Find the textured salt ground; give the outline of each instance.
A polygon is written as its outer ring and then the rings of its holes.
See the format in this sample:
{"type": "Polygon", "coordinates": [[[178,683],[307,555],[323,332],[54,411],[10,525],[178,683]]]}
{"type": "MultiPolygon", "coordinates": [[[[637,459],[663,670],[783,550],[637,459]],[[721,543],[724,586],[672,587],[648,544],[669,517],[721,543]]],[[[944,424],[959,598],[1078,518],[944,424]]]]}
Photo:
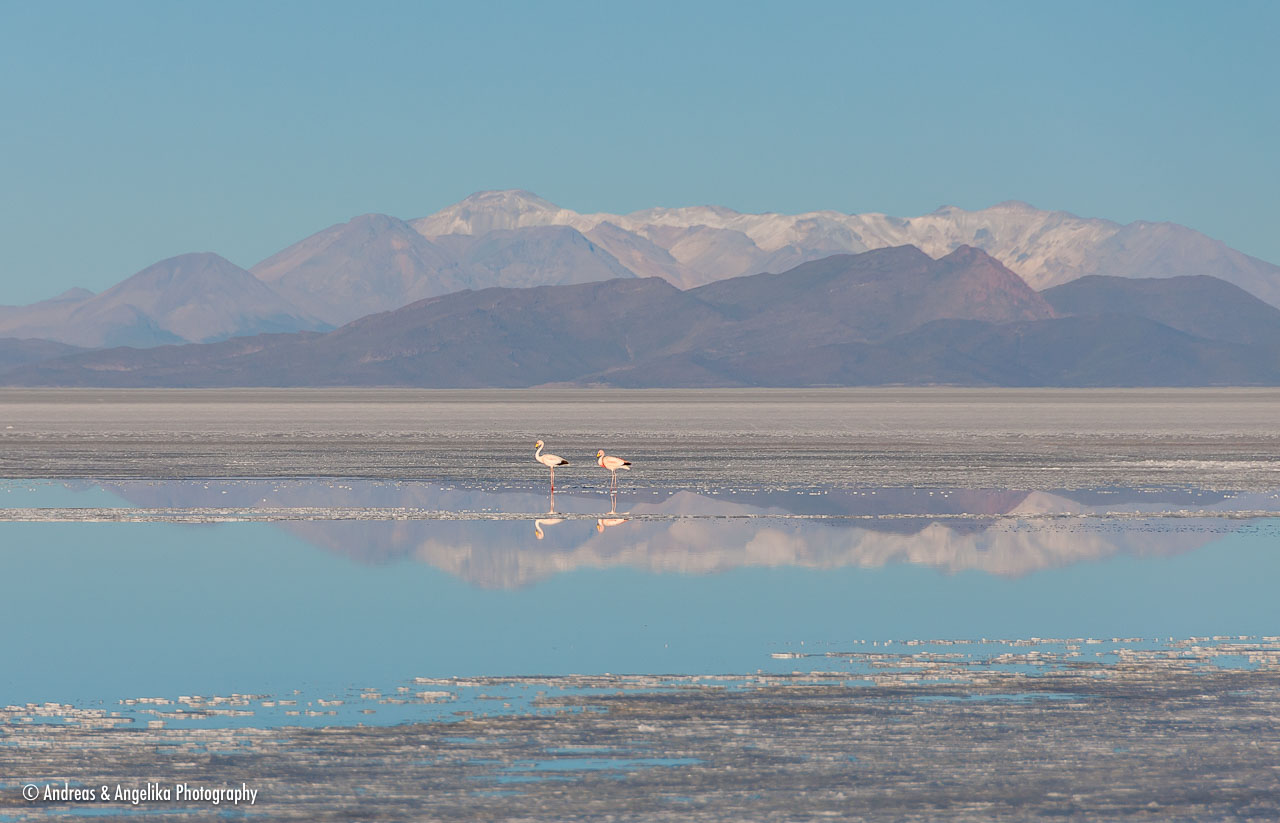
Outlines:
{"type": "MultiPolygon", "coordinates": [[[[263,820],[908,820],[1272,820],[1280,815],[1280,680],[1274,670],[1198,670],[1181,661],[1148,660],[1111,666],[1080,664],[1048,677],[996,672],[957,683],[919,682],[919,675],[883,676],[873,686],[826,685],[818,675],[737,690],[694,682],[665,692],[618,691],[545,700],[561,714],[466,718],[452,723],[318,729],[136,730],[17,726],[3,729],[0,760],[10,781],[43,783],[70,774],[87,786],[140,786],[147,781],[219,786],[249,783],[261,793],[257,805],[232,813],[263,820]]],[[[7,785],[0,793],[0,815],[11,821],[77,816],[77,806],[26,804],[7,785]]],[[[160,812],[177,819],[212,819],[226,810],[157,801],[142,808],[102,805],[91,812],[160,812]]]]}
{"type": "Polygon", "coordinates": [[[635,391],[550,389],[513,391],[297,390],[162,391],[6,390],[0,394],[0,477],[308,477],[437,478],[489,482],[542,477],[531,453],[535,438],[576,465],[557,477],[569,488],[600,471],[592,464],[597,447],[628,457],[647,483],[668,488],[731,484],[746,479],[762,485],[903,486],[1039,489],[1165,485],[1234,489],[1280,488],[1280,390],[1025,390],[889,389],[805,391],[635,391]]]}

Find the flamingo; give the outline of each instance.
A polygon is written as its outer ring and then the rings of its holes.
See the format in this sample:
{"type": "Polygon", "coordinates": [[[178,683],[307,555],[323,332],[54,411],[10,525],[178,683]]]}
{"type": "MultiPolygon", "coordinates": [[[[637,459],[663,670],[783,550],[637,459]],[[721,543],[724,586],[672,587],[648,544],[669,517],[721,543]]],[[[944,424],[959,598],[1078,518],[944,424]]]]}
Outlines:
{"type": "Polygon", "coordinates": [[[606,455],[602,449],[597,452],[597,464],[601,467],[610,470],[612,479],[611,484],[611,489],[616,488],[616,470],[621,469],[630,470],[632,464],[630,462],[617,457],[606,455]]]}
{"type": "Polygon", "coordinates": [[[555,488],[554,483],[554,474],[556,466],[562,466],[569,465],[568,461],[556,455],[541,453],[544,446],[543,441],[539,439],[535,444],[536,448],[535,453],[535,460],[550,468],[551,478],[551,489],[553,493],[555,488]]]}

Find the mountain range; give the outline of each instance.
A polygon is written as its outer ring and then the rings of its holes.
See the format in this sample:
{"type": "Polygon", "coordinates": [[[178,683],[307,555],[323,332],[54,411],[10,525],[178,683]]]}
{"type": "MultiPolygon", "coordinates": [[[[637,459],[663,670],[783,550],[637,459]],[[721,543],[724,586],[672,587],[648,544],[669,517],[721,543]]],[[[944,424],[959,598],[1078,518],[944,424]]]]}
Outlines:
{"type": "Polygon", "coordinates": [[[656,277],[684,290],[745,275],[799,271],[800,264],[842,254],[911,245],[938,259],[966,246],[984,251],[1038,291],[1094,275],[1143,279],[1206,275],[1231,283],[1272,305],[1280,305],[1280,267],[1240,253],[1191,229],[1167,223],[1136,222],[1125,225],[1007,202],[975,212],[946,206],[928,215],[909,218],[821,211],[795,215],[745,214],[721,207],[655,208],[624,215],[574,213],[525,191],[481,192],[428,217],[407,221],[385,215],[365,215],[320,231],[245,270],[212,253],[184,255],[156,263],[97,296],[79,288],[30,306],[0,308],[0,338],[44,339],[82,347],[151,346],[182,342],[209,342],[270,332],[327,331],[371,314],[395,310],[422,299],[494,287],[519,288],[656,277]]]}
{"type": "Polygon", "coordinates": [[[722,207],[655,208],[626,215],[574,213],[524,191],[481,192],[412,225],[425,236],[470,235],[548,225],[572,226],[620,260],[655,245],[666,252],[661,268],[636,274],[662,276],[682,288],[744,274],[785,271],[803,262],[840,253],[852,253],[910,244],[937,258],[966,245],[984,250],[1039,290],[1088,275],[1148,278],[1207,274],[1233,283],[1274,305],[1280,305],[1280,267],[1235,251],[1196,231],[1176,224],[1140,221],[1122,225],[1108,220],[1083,218],[1061,211],[1044,211],[1014,200],[973,212],[947,205],[921,217],[901,218],[876,213],[856,214],[822,211],[799,214],[744,214],[722,207]]]}
{"type": "Polygon", "coordinates": [[[98,295],[79,288],[26,308],[0,307],[0,337],[45,339],[84,347],[134,346],[142,347],[184,342],[206,342],[240,335],[327,327],[322,321],[300,309],[251,273],[210,252],[173,257],[150,266],[98,295]]]}
{"type": "Polygon", "coordinates": [[[516,387],[556,384],[656,387],[879,385],[1125,386],[1280,385],[1280,310],[1225,281],[1203,276],[1135,280],[1096,274],[1038,292],[987,252],[964,245],[936,260],[912,245],[807,261],[783,273],[746,275],[683,290],[658,277],[627,277],[564,285],[463,290],[361,318],[332,331],[267,334],[208,343],[67,353],[0,371],[0,381],[14,385],[140,386],[329,386],[516,387]]]}

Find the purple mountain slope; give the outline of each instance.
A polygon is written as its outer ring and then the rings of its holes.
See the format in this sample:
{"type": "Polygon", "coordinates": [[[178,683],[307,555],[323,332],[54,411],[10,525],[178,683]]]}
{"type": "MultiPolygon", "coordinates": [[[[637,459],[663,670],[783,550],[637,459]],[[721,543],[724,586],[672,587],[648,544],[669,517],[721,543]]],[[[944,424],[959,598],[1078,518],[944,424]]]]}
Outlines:
{"type": "Polygon", "coordinates": [[[978,319],[998,323],[1054,317],[1053,308],[1020,278],[982,251],[965,246],[936,261],[912,245],[871,251],[858,255],[838,255],[802,264],[785,273],[748,276],[709,284],[688,293],[737,319],[732,336],[710,335],[706,350],[734,354],[842,341],[878,341],[940,318],[978,319]]]}
{"type": "Polygon", "coordinates": [[[635,276],[614,258],[571,227],[547,226],[489,232],[482,236],[447,235],[433,239],[426,238],[403,221],[384,215],[365,215],[315,234],[254,266],[252,272],[302,309],[336,326],[373,313],[393,310],[425,298],[476,288],[569,284],[635,276]]]}
{"type": "MultiPolygon", "coordinates": [[[[433,215],[408,222],[386,215],[370,214],[331,226],[262,261],[251,270],[262,284],[246,279],[242,270],[225,263],[220,274],[194,278],[204,285],[193,290],[184,279],[134,278],[98,296],[77,289],[31,306],[0,306],[0,336],[49,339],[88,346],[147,346],[296,329],[327,329],[424,299],[468,289],[575,284],[614,278],[659,277],[679,288],[693,288],[764,272],[811,275],[804,263],[910,245],[939,260],[966,248],[981,249],[1036,290],[1095,276],[1141,279],[1209,276],[1231,283],[1273,306],[1280,306],[1280,267],[1241,253],[1184,226],[1140,221],[1127,224],[1038,209],[1014,200],[972,212],[949,205],[923,216],[902,218],[873,213],[749,214],[718,206],[654,208],[627,214],[579,214],[521,190],[479,192],[433,215]]],[[[929,301],[959,299],[927,289],[913,295],[918,315],[878,312],[888,323],[878,331],[860,320],[865,339],[891,334],[937,313],[929,301]]],[[[810,333],[815,345],[833,329],[811,328],[798,314],[792,330],[810,333]]],[[[174,261],[163,261],[146,272],[171,267],[174,261]]]]}
{"type": "Polygon", "coordinates": [[[964,248],[935,261],[911,246],[829,258],[780,275],[746,277],[684,292],[657,278],[627,278],[584,284],[459,292],[361,319],[330,333],[269,335],[210,344],[91,352],[14,368],[0,376],[9,384],[132,386],[340,386],[511,387],[561,383],[662,386],[954,384],[973,385],[1280,385],[1280,356],[1264,334],[1255,342],[1239,342],[1228,327],[1207,325],[1194,335],[1151,318],[1181,281],[1165,280],[1122,313],[1093,313],[1059,318],[1046,300],[982,251],[964,248]]]}
{"type": "Polygon", "coordinates": [[[74,294],[63,299],[37,304],[39,313],[16,312],[0,320],[0,335],[44,338],[80,346],[147,346],[167,343],[212,341],[251,332],[284,331],[323,327],[321,322],[303,313],[249,272],[210,252],[178,256],[156,263],[98,295],[74,294]]]}
{"type": "Polygon", "coordinates": [[[948,206],[918,217],[894,217],[878,213],[848,214],[825,210],[800,214],[743,213],[719,206],[653,208],[624,215],[573,212],[524,191],[481,191],[431,216],[412,221],[413,227],[429,238],[449,233],[482,236],[494,230],[554,225],[569,226],[597,240],[637,275],[659,275],[683,289],[750,273],[784,271],[806,261],[888,247],[914,244],[932,257],[941,257],[965,245],[983,249],[1039,290],[1089,275],[1144,277],[1208,275],[1231,282],[1272,304],[1280,306],[1280,267],[1235,251],[1221,242],[1181,225],[1140,221],[1126,224],[1041,209],[1013,200],[975,211],[948,206]]]}
{"type": "Polygon", "coordinates": [[[85,351],[82,348],[43,339],[0,338],[0,373],[6,370],[29,364],[36,363],[85,351]]]}
{"type": "Polygon", "coordinates": [[[564,285],[620,278],[632,278],[636,275],[602,247],[574,229],[560,225],[509,230],[495,230],[482,236],[448,235],[436,238],[437,243],[454,254],[472,277],[471,288],[507,287],[520,288],[541,285],[564,285]]]}
{"type": "Polygon", "coordinates": [[[252,273],[304,310],[335,326],[364,315],[396,308],[425,297],[469,287],[470,275],[460,268],[455,257],[413,230],[404,222],[386,215],[368,214],[328,228],[289,247],[252,267],[252,273]]]}
{"type": "Polygon", "coordinates": [[[1280,345],[1280,309],[1266,303],[1233,284],[1209,276],[1196,276],[1146,279],[1099,276],[1088,276],[1045,290],[1042,294],[1060,315],[1092,315],[1114,313],[1138,315],[1196,336],[1236,343],[1280,345]]]}

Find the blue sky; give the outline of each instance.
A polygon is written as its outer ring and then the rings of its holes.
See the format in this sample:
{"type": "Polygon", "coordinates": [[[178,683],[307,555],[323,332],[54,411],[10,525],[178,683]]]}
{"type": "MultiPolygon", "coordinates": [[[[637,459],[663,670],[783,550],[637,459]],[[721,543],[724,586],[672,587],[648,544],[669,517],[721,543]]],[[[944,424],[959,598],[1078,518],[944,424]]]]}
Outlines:
{"type": "Polygon", "coordinates": [[[1170,220],[1191,226],[1255,256],[1280,263],[1275,196],[1280,186],[1280,62],[1274,46],[1280,3],[787,2],[616,3],[28,2],[0,2],[0,303],[30,302],[78,285],[99,290],[166,256],[212,250],[245,267],[327,225],[370,211],[420,217],[484,188],[526,188],[571,209],[623,212],[656,205],[722,204],[745,211],[830,209],[914,215],[948,204],[977,209],[1007,199],[1117,220],[1170,220]]]}

